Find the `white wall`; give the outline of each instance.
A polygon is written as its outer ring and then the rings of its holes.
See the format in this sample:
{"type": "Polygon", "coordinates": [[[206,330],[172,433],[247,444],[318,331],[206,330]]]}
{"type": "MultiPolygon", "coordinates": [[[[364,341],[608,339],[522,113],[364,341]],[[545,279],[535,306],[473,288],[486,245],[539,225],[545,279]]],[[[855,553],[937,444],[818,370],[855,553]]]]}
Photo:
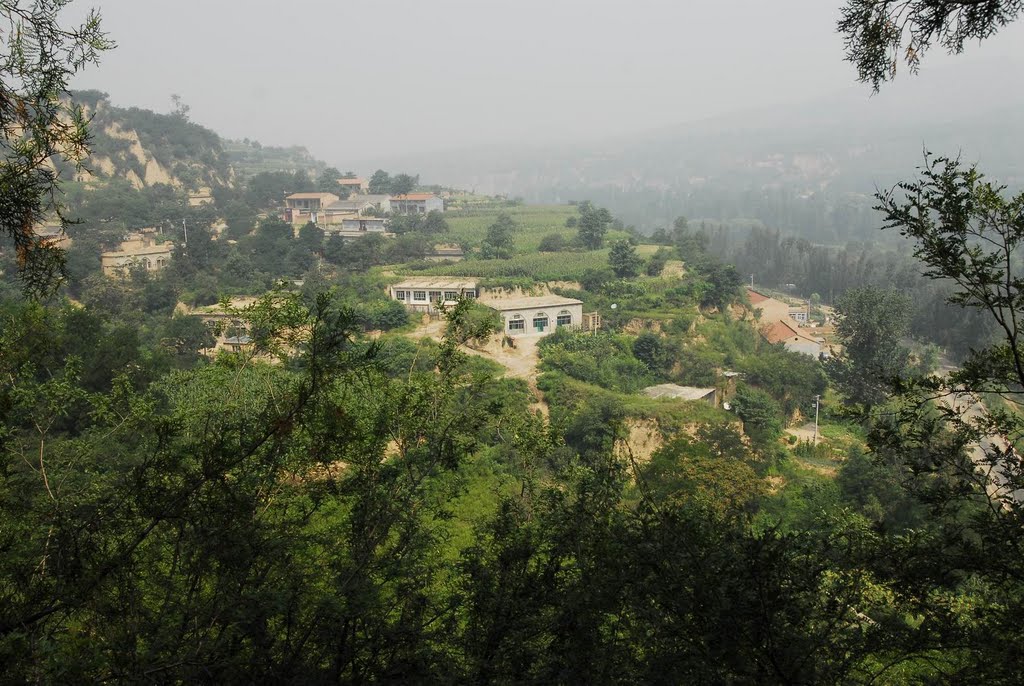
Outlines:
{"type": "MultiPolygon", "coordinates": [[[[500,311],[504,324],[504,333],[511,336],[543,336],[552,333],[557,327],[557,317],[564,312],[568,312],[571,317],[570,326],[574,328],[580,326],[582,322],[582,303],[573,305],[558,305],[540,308],[531,308],[500,311]],[[541,315],[546,315],[548,323],[543,332],[537,331],[533,320],[541,315]],[[525,323],[523,329],[510,329],[510,325],[513,321],[521,321],[525,323]],[[522,317],[516,320],[516,316],[522,317]]],[[[490,303],[490,306],[495,307],[498,303],[490,303]]]]}

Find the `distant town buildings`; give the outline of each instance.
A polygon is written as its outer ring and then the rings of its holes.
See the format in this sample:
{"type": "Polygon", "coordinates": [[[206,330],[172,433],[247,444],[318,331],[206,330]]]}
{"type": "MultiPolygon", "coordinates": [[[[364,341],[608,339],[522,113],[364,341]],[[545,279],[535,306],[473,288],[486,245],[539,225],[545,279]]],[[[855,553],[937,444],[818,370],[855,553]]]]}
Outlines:
{"type": "Polygon", "coordinates": [[[149,272],[159,271],[167,267],[170,263],[174,247],[172,242],[157,242],[158,236],[155,228],[146,228],[134,233],[129,234],[121,244],[118,250],[101,253],[101,264],[103,273],[108,276],[119,276],[124,275],[133,268],[142,268],[149,272]]]}

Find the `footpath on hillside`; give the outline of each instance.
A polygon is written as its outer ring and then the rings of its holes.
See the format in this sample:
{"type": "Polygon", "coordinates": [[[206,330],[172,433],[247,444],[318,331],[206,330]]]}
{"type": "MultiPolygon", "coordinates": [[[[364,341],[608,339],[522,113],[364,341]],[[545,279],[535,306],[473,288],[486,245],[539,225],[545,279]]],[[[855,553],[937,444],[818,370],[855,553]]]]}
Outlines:
{"type": "MultiPolygon", "coordinates": [[[[539,339],[530,337],[516,338],[515,349],[501,345],[501,337],[497,336],[478,346],[460,346],[464,352],[482,357],[494,361],[506,369],[504,376],[525,380],[534,399],[530,409],[540,411],[546,419],[549,415],[549,408],[542,392],[537,385],[539,355],[537,345],[539,339]]],[[[408,335],[416,339],[429,338],[436,341],[442,341],[446,324],[445,320],[427,319],[408,335]]]]}

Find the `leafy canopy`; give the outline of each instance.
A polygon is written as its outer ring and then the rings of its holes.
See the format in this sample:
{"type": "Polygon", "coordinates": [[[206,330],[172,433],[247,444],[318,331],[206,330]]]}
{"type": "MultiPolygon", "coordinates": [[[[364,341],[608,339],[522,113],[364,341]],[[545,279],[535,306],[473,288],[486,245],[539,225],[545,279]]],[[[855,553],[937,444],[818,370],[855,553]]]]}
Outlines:
{"type": "Polygon", "coordinates": [[[0,26],[5,30],[6,50],[0,56],[0,124],[3,152],[0,169],[0,234],[13,242],[17,255],[19,272],[25,292],[38,295],[51,291],[63,274],[64,258],[62,251],[34,233],[36,226],[56,216],[65,229],[68,224],[58,200],[59,178],[50,158],[63,159],[79,167],[90,151],[86,117],[80,107],[70,103],[69,80],[114,45],[101,30],[99,14],[92,10],[80,25],[67,27],[59,21],[59,14],[72,0],[0,1],[0,26]]]}

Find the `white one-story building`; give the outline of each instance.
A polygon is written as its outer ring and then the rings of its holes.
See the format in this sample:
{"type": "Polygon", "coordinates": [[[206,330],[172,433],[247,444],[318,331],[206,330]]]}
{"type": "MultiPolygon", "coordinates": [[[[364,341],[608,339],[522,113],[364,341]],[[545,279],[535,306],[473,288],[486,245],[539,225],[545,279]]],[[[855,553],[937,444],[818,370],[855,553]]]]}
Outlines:
{"type": "Polygon", "coordinates": [[[583,303],[579,300],[553,295],[546,296],[481,299],[481,303],[499,312],[502,318],[504,334],[511,336],[544,336],[561,327],[579,328],[583,321],[583,303]]]}
{"type": "Polygon", "coordinates": [[[441,277],[424,277],[407,279],[390,287],[390,297],[401,302],[411,309],[418,312],[434,312],[438,310],[438,303],[444,305],[452,303],[462,298],[475,298],[478,294],[476,280],[454,280],[441,277]]]}

